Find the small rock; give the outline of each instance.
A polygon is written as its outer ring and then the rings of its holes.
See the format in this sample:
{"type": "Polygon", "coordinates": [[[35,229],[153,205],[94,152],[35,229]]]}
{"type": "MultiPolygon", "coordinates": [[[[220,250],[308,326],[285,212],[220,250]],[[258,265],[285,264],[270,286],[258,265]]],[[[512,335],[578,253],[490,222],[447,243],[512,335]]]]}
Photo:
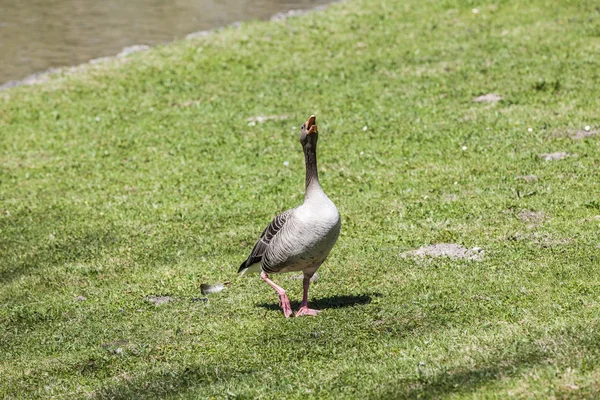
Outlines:
{"type": "Polygon", "coordinates": [[[77,301],[85,301],[88,299],[84,296],[80,296],[82,295],[78,296],[74,299],[77,301]]]}

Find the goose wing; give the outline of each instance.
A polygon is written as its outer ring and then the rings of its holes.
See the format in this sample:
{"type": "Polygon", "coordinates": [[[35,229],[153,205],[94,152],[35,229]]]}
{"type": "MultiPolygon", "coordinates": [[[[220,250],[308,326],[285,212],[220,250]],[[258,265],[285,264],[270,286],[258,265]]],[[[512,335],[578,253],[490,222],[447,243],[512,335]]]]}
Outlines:
{"type": "Polygon", "coordinates": [[[242,272],[255,264],[260,264],[269,245],[273,239],[283,228],[291,215],[293,210],[288,210],[275,217],[269,225],[263,231],[259,239],[254,246],[250,255],[240,266],[238,270],[238,273],[242,272]]]}

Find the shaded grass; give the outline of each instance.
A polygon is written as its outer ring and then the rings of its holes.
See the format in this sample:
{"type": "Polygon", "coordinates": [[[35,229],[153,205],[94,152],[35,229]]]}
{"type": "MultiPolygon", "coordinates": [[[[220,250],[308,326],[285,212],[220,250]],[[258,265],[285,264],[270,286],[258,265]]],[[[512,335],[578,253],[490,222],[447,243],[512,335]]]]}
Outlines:
{"type": "MultiPolygon", "coordinates": [[[[598,129],[600,14],[593,2],[500,1],[483,5],[459,1],[429,2],[374,2],[357,0],[333,5],[327,11],[279,22],[252,22],[200,39],[181,42],[129,57],[126,62],[91,66],[72,76],[58,76],[43,85],[0,91],[0,377],[2,397],[183,398],[416,398],[548,398],[593,398],[598,396],[598,231],[600,208],[598,136],[572,141],[566,133],[587,126],[598,129]],[[303,159],[297,139],[298,126],[311,113],[317,114],[320,130],[319,164],[322,184],[341,212],[343,224],[340,240],[311,290],[312,304],[325,310],[317,319],[283,320],[271,289],[255,279],[237,280],[235,270],[273,214],[303,201],[303,159]],[[483,262],[442,259],[420,261],[400,256],[408,250],[440,241],[485,249],[483,262]],[[231,280],[228,289],[203,301],[199,285],[231,280]],[[575,156],[548,163],[538,155],[559,150],[575,156]],[[248,117],[283,114],[288,117],[249,126],[248,117]],[[497,103],[473,103],[473,97],[494,92],[503,98],[497,103]],[[175,301],[155,307],[147,296],[171,296],[175,301]],[[538,179],[527,182],[517,177],[535,174],[538,179]]],[[[300,281],[277,278],[295,300],[301,296],[300,281]]]]}

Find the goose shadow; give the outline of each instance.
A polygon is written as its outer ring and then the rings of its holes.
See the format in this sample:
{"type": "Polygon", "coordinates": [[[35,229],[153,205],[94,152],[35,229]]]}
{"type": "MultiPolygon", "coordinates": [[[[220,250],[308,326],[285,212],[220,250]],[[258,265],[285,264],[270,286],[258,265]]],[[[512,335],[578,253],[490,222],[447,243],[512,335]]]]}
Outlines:
{"type": "MultiPolygon", "coordinates": [[[[355,295],[339,295],[331,296],[309,300],[309,307],[314,308],[319,310],[345,308],[368,304],[376,297],[382,297],[381,293],[373,292],[375,293],[367,293],[355,295]]],[[[261,303],[256,306],[271,310],[280,310],[278,303],[261,303]]],[[[300,305],[300,301],[290,301],[292,309],[297,309],[300,305]]]]}

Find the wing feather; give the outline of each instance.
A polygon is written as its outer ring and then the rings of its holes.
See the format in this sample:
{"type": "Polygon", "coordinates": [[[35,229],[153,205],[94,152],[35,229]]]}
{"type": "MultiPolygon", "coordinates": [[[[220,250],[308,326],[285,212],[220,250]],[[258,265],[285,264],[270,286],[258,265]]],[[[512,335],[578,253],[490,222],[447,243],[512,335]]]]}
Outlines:
{"type": "Polygon", "coordinates": [[[292,210],[288,210],[275,217],[262,233],[259,239],[254,246],[250,255],[239,267],[238,272],[242,272],[254,264],[262,262],[265,253],[269,245],[275,236],[282,230],[291,214],[292,210]]]}

